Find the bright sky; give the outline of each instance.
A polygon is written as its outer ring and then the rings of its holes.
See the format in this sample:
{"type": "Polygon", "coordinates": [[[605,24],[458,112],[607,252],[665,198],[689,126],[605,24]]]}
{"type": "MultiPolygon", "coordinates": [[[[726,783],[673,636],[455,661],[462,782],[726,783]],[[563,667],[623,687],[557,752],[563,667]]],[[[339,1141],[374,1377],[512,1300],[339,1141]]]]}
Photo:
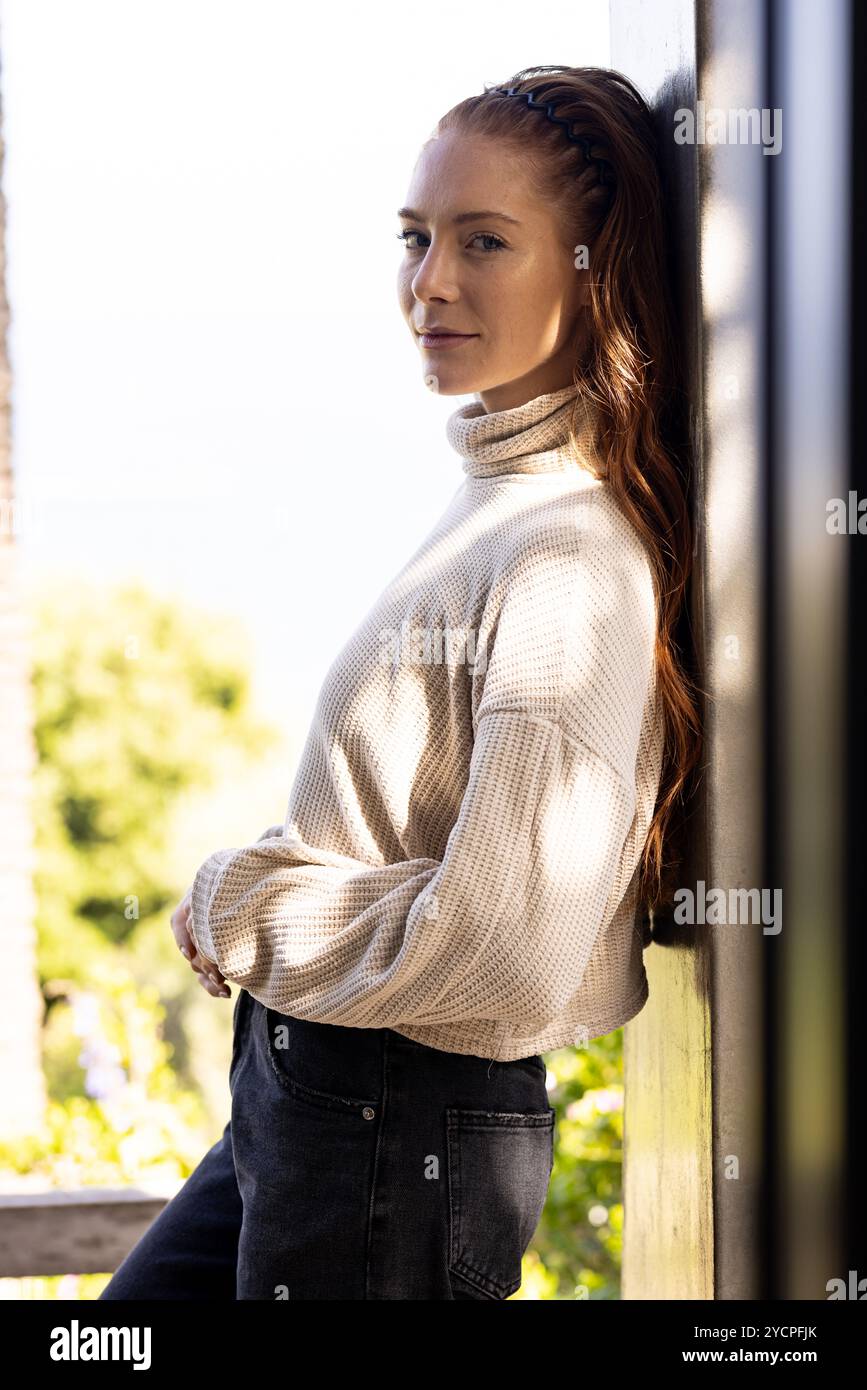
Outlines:
{"type": "Polygon", "coordinates": [[[436,520],[464,476],[444,433],[444,419],[468,397],[436,397],[424,386],[421,358],[397,306],[398,218],[416,156],[439,116],[460,99],[533,63],[609,64],[606,0],[423,7],[400,3],[304,5],[275,0],[5,0],[0,7],[14,453],[26,578],[57,571],[110,585],[132,575],[177,598],[242,615],[257,646],[257,680],[268,715],[295,710],[305,724],[331,658],[436,520]]]}

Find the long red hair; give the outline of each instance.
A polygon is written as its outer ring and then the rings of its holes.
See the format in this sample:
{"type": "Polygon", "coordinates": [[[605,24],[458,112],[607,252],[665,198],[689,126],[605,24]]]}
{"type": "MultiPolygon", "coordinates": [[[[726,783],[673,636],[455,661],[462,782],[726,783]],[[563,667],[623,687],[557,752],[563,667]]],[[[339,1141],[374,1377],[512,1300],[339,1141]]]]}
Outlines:
{"type": "Polygon", "coordinates": [[[589,254],[591,347],[575,367],[575,380],[598,407],[598,453],[617,501],[644,540],[652,563],[657,604],[656,670],[665,736],[661,784],[639,867],[639,894],[646,909],[656,912],[669,900],[683,851],[686,805],[702,747],[699,689],[693,678],[695,652],[688,633],[688,588],[693,551],[689,498],[689,450],[683,427],[685,414],[668,266],[667,222],[653,116],[642,95],[624,75],[610,69],[545,66],[523,69],[497,86],[534,94],[535,100],[555,103],[555,116],[569,119],[572,135],[587,138],[592,161],[545,113],[490,88],[457,104],[437,124],[437,134],[452,130],[488,136],[512,145],[543,199],[557,210],[569,246],[587,245],[589,254]],[[604,160],[604,182],[600,181],[598,160],[604,160]]]}

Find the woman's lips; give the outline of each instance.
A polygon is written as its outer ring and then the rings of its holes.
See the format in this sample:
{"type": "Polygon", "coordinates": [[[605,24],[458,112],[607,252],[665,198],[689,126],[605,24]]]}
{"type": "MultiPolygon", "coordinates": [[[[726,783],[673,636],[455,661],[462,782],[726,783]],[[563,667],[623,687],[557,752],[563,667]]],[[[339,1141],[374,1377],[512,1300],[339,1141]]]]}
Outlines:
{"type": "Polygon", "coordinates": [[[437,349],[454,347],[471,340],[479,335],[473,334],[438,333],[425,333],[420,336],[420,346],[425,349],[437,349]]]}

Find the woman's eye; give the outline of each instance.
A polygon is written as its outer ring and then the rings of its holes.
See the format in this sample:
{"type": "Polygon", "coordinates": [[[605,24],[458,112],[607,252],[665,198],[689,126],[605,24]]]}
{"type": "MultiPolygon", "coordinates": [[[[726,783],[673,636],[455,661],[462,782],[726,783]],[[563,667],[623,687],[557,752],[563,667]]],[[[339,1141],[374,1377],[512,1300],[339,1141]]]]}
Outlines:
{"type": "Polygon", "coordinates": [[[425,235],[420,232],[408,229],[404,229],[396,234],[398,239],[403,242],[407,249],[419,249],[418,247],[410,245],[408,238],[425,235]]]}
{"type": "Polygon", "coordinates": [[[471,240],[481,239],[486,242],[494,244],[490,245],[482,249],[488,251],[496,251],[504,247],[504,243],[496,236],[492,234],[480,233],[474,236],[471,240]]]}
{"type": "MultiPolygon", "coordinates": [[[[487,244],[480,248],[485,254],[492,253],[504,248],[505,244],[500,238],[493,234],[477,233],[470,238],[471,243],[480,240],[487,244]]],[[[411,243],[410,238],[425,237],[424,233],[409,228],[396,233],[398,240],[402,241],[407,249],[413,250],[422,249],[419,245],[411,243]]]]}

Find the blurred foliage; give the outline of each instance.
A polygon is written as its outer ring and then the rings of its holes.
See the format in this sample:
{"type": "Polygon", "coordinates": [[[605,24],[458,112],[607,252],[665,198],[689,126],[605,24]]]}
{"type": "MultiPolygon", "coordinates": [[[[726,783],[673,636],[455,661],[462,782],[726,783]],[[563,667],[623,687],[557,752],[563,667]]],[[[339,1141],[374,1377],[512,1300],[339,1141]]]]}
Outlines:
{"type": "MultiPolygon", "coordinates": [[[[225,777],[226,759],[255,764],[278,740],[277,732],[255,721],[250,710],[250,656],[243,630],[226,620],[179,607],[133,584],[108,594],[75,584],[45,592],[32,618],[38,764],[34,790],[34,820],[37,828],[38,970],[46,1005],[43,1058],[50,1099],[45,1132],[14,1145],[0,1145],[0,1176],[16,1174],[60,1187],[180,1184],[218,1137],[227,1117],[232,1004],[206,996],[175,947],[167,918],[190,884],[173,880],[173,818],[179,803],[225,777]]],[[[617,1299],[622,1233],[622,1029],[579,1048],[547,1053],[549,1099],[556,1112],[556,1156],[545,1211],[523,1266],[523,1283],[514,1300],[617,1299]]],[[[109,1275],[0,1280],[0,1297],[97,1298],[109,1275]]]]}
{"type": "Polygon", "coordinates": [[[132,584],[110,594],[76,585],[44,592],[33,616],[33,673],[38,761],[34,814],[37,827],[40,965],[45,976],[73,972],[86,979],[94,953],[104,951],[106,942],[123,943],[144,923],[175,907],[180,885],[167,880],[172,804],[185,794],[214,784],[219,766],[218,752],[231,751],[249,761],[262,757],[276,741],[277,733],[250,718],[249,651],[243,629],[224,618],[193,612],[132,584]]]}
{"type": "Polygon", "coordinates": [[[533,1242],[523,1261],[523,1283],[512,1299],[576,1300],[618,1299],[623,1222],[622,1185],[623,1095],[622,1056],[622,1028],[577,1048],[561,1048],[544,1056],[548,1069],[548,1098],[556,1113],[555,1160],[545,1208],[533,1242]]]}
{"type": "MultiPolygon", "coordinates": [[[[249,644],[242,625],[155,596],[136,583],[106,593],[75,582],[43,588],[31,614],[36,764],[32,814],[36,829],[37,969],[46,1006],[42,1053],[50,1104],[42,1133],[0,1147],[0,1178],[26,1175],[27,1184],[72,1187],[142,1184],[170,1191],[186,1178],[221,1132],[227,1116],[232,1003],[207,996],[175,947],[168,917],[190,884],[175,879],[170,865],[189,860],[173,851],[173,825],[178,807],[219,782],[229,768],[257,762],[281,739],[279,733],[252,716],[249,644]]],[[[107,1275],[0,1281],[0,1297],[97,1297],[107,1275]]]]}

